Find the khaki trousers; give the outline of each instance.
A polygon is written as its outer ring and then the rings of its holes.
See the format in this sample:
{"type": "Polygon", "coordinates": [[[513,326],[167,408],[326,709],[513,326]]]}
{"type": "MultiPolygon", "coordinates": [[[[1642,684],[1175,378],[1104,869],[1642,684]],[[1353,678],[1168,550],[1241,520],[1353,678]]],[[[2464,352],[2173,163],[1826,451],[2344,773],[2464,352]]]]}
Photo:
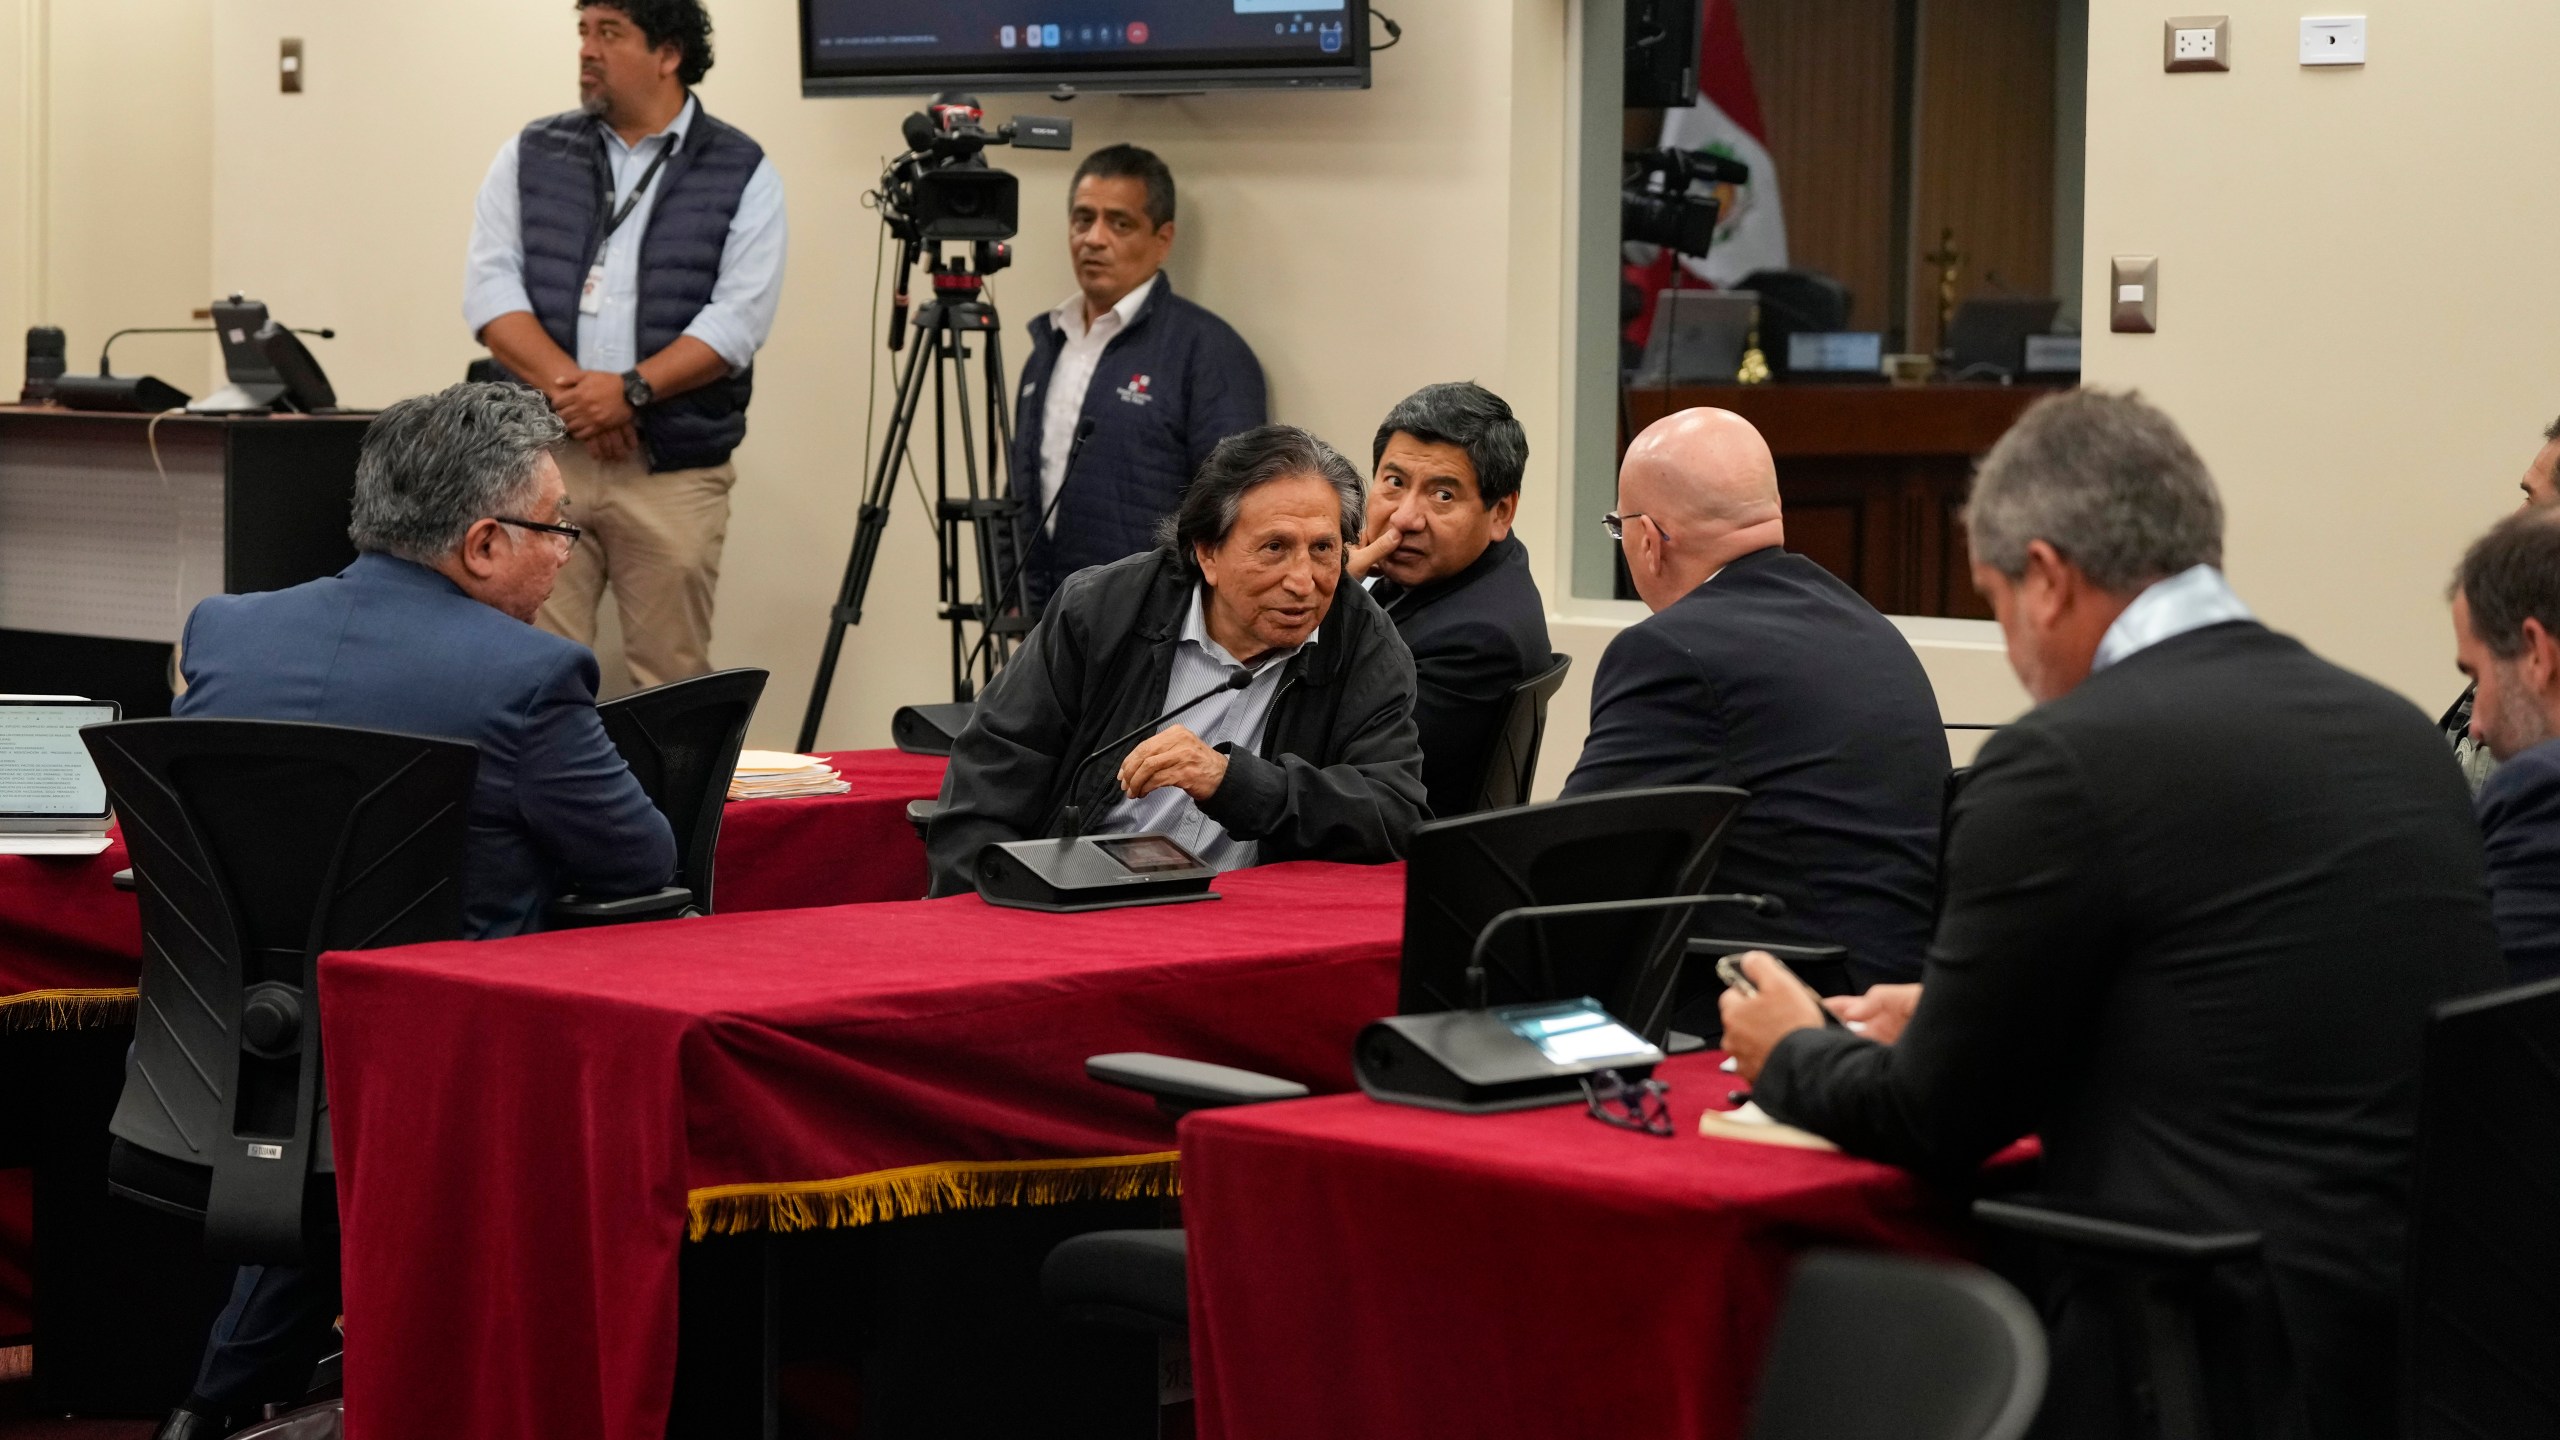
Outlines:
{"type": "Polygon", "coordinates": [[[608,585],[614,598],[627,666],[635,684],[642,688],[708,673],[714,595],[736,473],[732,465],[651,473],[641,457],[605,465],[573,441],[556,453],[570,504],[569,522],[585,530],[536,619],[545,630],[591,647],[595,644],[599,601],[608,585]]]}

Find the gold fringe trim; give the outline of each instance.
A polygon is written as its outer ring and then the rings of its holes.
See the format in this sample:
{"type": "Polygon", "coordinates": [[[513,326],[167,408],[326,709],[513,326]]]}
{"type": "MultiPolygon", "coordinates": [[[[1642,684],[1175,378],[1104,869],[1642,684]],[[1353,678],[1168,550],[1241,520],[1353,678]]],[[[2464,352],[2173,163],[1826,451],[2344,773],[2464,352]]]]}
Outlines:
{"type": "Polygon", "coordinates": [[[784,1233],[823,1228],[843,1228],[913,1216],[969,1209],[1169,1196],[1179,1194],[1179,1151],[1043,1160],[930,1163],[829,1180],[715,1186],[692,1190],[688,1196],[688,1239],[698,1241],[711,1234],[739,1234],[761,1229],[784,1233]]]}
{"type": "Polygon", "coordinates": [[[134,987],[84,989],[74,988],[36,990],[0,996],[0,1030],[64,1030],[100,1027],[131,1021],[136,1009],[138,990],[134,987]]]}

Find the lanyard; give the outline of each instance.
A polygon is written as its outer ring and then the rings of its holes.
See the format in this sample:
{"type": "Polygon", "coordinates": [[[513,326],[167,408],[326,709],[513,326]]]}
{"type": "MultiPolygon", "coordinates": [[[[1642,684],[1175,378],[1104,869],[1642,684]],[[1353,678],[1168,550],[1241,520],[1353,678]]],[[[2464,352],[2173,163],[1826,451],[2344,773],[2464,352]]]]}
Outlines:
{"type": "Polygon", "coordinates": [[[591,260],[591,269],[602,263],[603,254],[613,235],[628,218],[648,189],[661,168],[678,147],[681,136],[669,132],[666,144],[645,169],[638,182],[616,211],[608,219],[591,260]]]}

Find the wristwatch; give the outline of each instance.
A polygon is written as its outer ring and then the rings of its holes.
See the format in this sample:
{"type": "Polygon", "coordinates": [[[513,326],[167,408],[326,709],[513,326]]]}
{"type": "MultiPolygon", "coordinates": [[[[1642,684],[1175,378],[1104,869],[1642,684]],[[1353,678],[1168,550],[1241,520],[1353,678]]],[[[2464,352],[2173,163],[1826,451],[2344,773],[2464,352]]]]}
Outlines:
{"type": "Polygon", "coordinates": [[[623,393],[629,407],[636,412],[654,401],[654,391],[648,382],[636,368],[622,374],[623,393]]]}

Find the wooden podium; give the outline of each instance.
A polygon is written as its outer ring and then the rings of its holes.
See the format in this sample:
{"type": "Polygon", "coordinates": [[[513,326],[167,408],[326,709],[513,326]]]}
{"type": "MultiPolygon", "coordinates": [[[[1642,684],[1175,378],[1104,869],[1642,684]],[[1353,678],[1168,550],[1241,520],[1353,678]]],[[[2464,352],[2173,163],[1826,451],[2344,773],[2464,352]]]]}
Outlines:
{"type": "Polygon", "coordinates": [[[173,648],[194,605],[208,595],[271,590],[338,572],[355,557],[347,532],[356,456],[371,415],[213,417],[84,413],[45,406],[0,406],[0,692],[66,693],[119,701],[131,719],[169,713],[173,648]]]}
{"type": "Polygon", "coordinates": [[[1885,614],[1989,618],[1989,608],[1972,589],[1961,510],[1975,464],[2033,401],[2056,392],[2052,387],[1986,385],[1776,384],[1759,386],[1636,388],[1626,394],[1631,433],[1679,409],[1702,406],[1732,410],[1752,422],[1766,438],[1777,460],[1788,546],[1834,572],[1885,614]]]}

